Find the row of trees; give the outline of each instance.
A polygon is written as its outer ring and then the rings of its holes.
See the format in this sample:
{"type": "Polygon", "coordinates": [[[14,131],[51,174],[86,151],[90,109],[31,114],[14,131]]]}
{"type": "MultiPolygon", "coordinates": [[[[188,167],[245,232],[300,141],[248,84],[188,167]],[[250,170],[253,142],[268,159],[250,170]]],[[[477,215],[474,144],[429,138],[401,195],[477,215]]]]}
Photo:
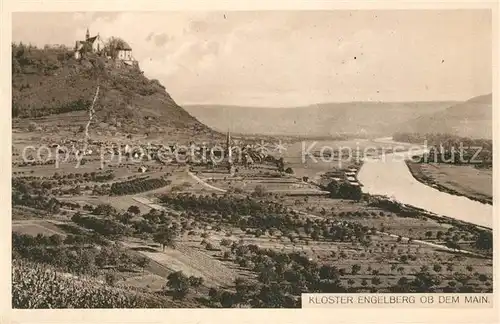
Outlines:
{"type": "Polygon", "coordinates": [[[182,210],[196,210],[225,215],[231,215],[235,214],[240,215],[248,215],[272,213],[278,213],[282,214],[288,211],[286,207],[282,204],[271,201],[265,200],[260,201],[249,197],[244,198],[226,195],[220,196],[214,194],[209,196],[207,195],[197,196],[193,194],[185,193],[187,194],[163,195],[160,197],[160,201],[165,204],[170,206],[175,209],[182,210]]]}
{"type": "Polygon", "coordinates": [[[133,194],[152,190],[167,186],[172,182],[163,178],[154,178],[152,179],[135,179],[127,181],[121,182],[116,182],[111,185],[110,190],[110,195],[122,195],[133,194]]]}
{"type": "Polygon", "coordinates": [[[24,206],[33,208],[45,211],[51,213],[59,213],[61,205],[57,199],[41,195],[32,195],[28,193],[21,193],[18,191],[12,190],[12,206],[24,206]]]}
{"type": "Polygon", "coordinates": [[[109,236],[118,236],[125,235],[131,232],[129,228],[121,223],[117,222],[112,219],[105,218],[101,218],[90,216],[83,216],[79,213],[75,213],[72,218],[72,221],[81,226],[92,230],[102,235],[109,236]]]}
{"type": "Polygon", "coordinates": [[[120,268],[130,269],[133,264],[143,269],[149,264],[149,259],[145,257],[136,257],[129,254],[122,248],[96,235],[69,235],[65,238],[57,234],[51,236],[41,235],[33,236],[14,232],[12,235],[12,247],[13,259],[20,259],[55,266],[65,271],[75,274],[83,274],[96,275],[99,269],[120,268]],[[95,248],[94,245],[101,245],[99,249],[95,248]]]}
{"type": "Polygon", "coordinates": [[[303,233],[314,240],[340,241],[344,242],[355,241],[364,242],[369,239],[370,228],[354,222],[345,222],[339,223],[331,219],[318,219],[313,222],[310,218],[302,219],[293,211],[289,210],[280,204],[264,200],[260,201],[249,198],[240,198],[228,199],[224,197],[212,197],[184,194],[180,195],[165,195],[161,197],[162,202],[175,209],[186,212],[186,216],[209,223],[224,223],[241,228],[244,232],[254,228],[254,235],[260,236],[266,231],[271,235],[280,230],[280,236],[287,236],[294,240],[294,232],[299,235],[303,233]]]}

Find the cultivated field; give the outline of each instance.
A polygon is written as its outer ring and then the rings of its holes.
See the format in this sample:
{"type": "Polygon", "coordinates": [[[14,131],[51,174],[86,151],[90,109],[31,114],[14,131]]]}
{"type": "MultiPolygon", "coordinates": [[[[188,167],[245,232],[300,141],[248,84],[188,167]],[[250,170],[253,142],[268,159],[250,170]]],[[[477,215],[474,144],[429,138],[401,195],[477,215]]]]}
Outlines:
{"type": "MultiPolygon", "coordinates": [[[[57,168],[52,164],[15,164],[13,170],[13,232],[17,233],[15,245],[15,258],[42,263],[48,263],[73,276],[91,275],[102,284],[176,300],[192,307],[297,307],[299,292],[310,291],[324,292],[403,291],[490,291],[492,282],[491,252],[481,239],[481,232],[474,228],[426,216],[420,212],[404,213],[374,204],[370,197],[342,198],[336,196],[321,184],[329,181],[328,171],[343,172],[348,168],[360,165],[351,160],[341,163],[294,164],[293,156],[285,158],[285,167],[279,170],[275,160],[237,166],[236,174],[230,175],[225,167],[175,164],[165,165],[154,160],[135,163],[126,161],[106,163],[102,168],[99,155],[94,152],[80,169],[66,163],[57,168]],[[266,295],[271,286],[280,297],[280,302],[271,302],[266,295]]],[[[17,155],[33,138],[18,138],[15,146],[17,155]]],[[[365,140],[364,146],[375,144],[365,140]]]]}

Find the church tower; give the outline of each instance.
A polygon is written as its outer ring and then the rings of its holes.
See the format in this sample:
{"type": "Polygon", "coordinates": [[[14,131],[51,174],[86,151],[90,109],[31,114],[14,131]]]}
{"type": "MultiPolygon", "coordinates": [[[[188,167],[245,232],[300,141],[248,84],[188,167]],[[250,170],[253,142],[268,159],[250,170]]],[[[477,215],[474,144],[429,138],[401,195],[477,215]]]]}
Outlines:
{"type": "Polygon", "coordinates": [[[226,151],[228,159],[228,161],[231,166],[232,163],[232,157],[231,140],[231,136],[229,130],[228,130],[226,138],[226,151]]]}
{"type": "Polygon", "coordinates": [[[86,40],[87,42],[90,37],[89,29],[87,28],[85,41],[86,40]]]}

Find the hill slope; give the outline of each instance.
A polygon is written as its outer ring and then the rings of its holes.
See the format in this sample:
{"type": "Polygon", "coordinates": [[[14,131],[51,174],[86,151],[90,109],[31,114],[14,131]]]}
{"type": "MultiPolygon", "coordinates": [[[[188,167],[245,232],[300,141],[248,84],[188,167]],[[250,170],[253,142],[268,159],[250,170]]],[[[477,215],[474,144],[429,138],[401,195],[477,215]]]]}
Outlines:
{"type": "Polygon", "coordinates": [[[20,117],[14,122],[14,126],[22,124],[27,119],[35,120],[39,124],[49,125],[53,122],[77,129],[88,121],[88,110],[98,85],[100,86],[99,94],[95,107],[95,116],[91,128],[126,133],[159,132],[170,134],[184,133],[188,135],[213,134],[215,133],[175,103],[162,85],[156,80],[148,80],[137,66],[130,66],[112,60],[90,55],[80,61],[73,59],[70,51],[64,48],[48,48],[40,49],[22,45],[13,45],[12,50],[12,109],[13,117],[20,117]]]}
{"type": "Polygon", "coordinates": [[[457,103],[455,102],[417,102],[401,103],[351,102],[349,103],[328,103],[295,108],[263,108],[232,106],[202,105],[185,106],[185,109],[202,122],[215,129],[222,131],[229,129],[236,132],[245,133],[300,135],[317,136],[334,135],[338,133],[358,133],[379,134],[383,135],[390,134],[396,129],[397,125],[425,114],[431,114],[445,109],[457,103]]]}
{"type": "Polygon", "coordinates": [[[492,94],[488,94],[472,98],[472,99],[452,106],[444,110],[427,116],[423,116],[409,121],[400,125],[400,131],[420,133],[448,133],[464,137],[479,138],[492,138],[492,94]]]}
{"type": "Polygon", "coordinates": [[[84,278],[61,272],[54,268],[27,261],[13,260],[12,269],[12,305],[14,309],[82,308],[171,308],[194,307],[191,303],[177,302],[157,294],[137,291],[127,287],[112,287],[93,278],[84,278]]]}

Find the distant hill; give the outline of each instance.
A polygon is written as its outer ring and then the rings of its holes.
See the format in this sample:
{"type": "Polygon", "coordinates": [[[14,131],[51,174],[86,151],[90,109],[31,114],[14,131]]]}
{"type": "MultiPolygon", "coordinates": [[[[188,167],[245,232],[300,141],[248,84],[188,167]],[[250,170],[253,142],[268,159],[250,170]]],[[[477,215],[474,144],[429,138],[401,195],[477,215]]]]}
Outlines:
{"type": "Polygon", "coordinates": [[[492,94],[488,94],[472,98],[472,99],[452,106],[444,110],[429,115],[421,116],[403,123],[399,127],[399,131],[419,133],[448,133],[464,137],[479,138],[484,138],[488,139],[492,138],[492,94]]]}
{"type": "Polygon", "coordinates": [[[100,88],[99,95],[95,107],[96,114],[90,129],[125,133],[148,133],[161,132],[167,134],[183,134],[187,136],[216,134],[175,103],[164,87],[156,80],[150,80],[144,76],[138,65],[130,66],[120,62],[90,54],[80,60],[74,59],[70,50],[64,47],[56,48],[47,46],[43,49],[19,44],[12,46],[12,114],[14,118],[13,126],[25,125],[27,120],[33,122],[46,131],[61,131],[63,127],[77,130],[88,121],[88,111],[98,84],[100,88]],[[58,124],[60,128],[51,127],[58,124]]]}
{"type": "Polygon", "coordinates": [[[229,129],[235,132],[249,134],[322,136],[340,133],[364,133],[376,135],[383,135],[392,134],[402,123],[427,114],[432,114],[443,110],[458,103],[450,101],[450,102],[367,102],[327,103],[295,108],[264,108],[233,106],[205,105],[186,105],[185,109],[199,120],[209,126],[220,131],[225,131],[229,129]]]}

